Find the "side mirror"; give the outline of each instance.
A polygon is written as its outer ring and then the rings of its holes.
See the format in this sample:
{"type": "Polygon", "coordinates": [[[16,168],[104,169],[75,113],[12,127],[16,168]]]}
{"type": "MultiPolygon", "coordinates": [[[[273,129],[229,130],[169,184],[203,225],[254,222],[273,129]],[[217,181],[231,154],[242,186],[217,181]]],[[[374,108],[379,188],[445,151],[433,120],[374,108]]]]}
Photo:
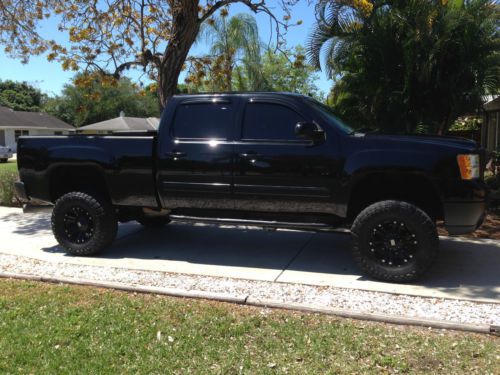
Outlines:
{"type": "Polygon", "coordinates": [[[325,134],[323,130],[319,126],[312,122],[298,122],[295,127],[295,133],[297,137],[310,140],[314,142],[320,142],[325,140],[325,134]]]}

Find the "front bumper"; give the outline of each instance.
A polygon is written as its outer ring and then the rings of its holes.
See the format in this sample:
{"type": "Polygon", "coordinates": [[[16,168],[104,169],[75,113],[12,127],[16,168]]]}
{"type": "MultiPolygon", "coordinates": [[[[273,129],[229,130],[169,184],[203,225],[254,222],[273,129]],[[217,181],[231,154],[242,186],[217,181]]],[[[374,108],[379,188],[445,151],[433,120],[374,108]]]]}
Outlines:
{"type": "Polygon", "coordinates": [[[483,222],[486,214],[485,212],[487,204],[485,200],[481,201],[463,202],[445,202],[444,205],[445,227],[450,235],[459,235],[474,232],[483,222]]]}

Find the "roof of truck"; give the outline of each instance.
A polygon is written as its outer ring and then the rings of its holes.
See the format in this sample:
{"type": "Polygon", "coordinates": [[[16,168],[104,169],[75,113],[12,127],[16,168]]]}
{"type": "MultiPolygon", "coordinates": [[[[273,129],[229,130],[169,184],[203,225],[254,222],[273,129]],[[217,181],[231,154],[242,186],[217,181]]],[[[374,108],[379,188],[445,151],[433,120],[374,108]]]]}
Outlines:
{"type": "Polygon", "coordinates": [[[304,97],[306,98],[310,96],[297,93],[287,92],[260,91],[230,91],[228,92],[212,92],[190,93],[184,93],[174,95],[183,97],[188,96],[207,96],[216,95],[233,96],[231,95],[240,96],[264,95],[277,96],[283,96],[304,97]]]}

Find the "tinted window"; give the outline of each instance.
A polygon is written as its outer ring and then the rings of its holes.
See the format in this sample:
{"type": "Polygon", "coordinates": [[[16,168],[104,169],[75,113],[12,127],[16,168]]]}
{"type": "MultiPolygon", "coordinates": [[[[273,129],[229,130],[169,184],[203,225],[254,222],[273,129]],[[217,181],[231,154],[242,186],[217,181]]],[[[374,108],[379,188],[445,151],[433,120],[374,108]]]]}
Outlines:
{"type": "Polygon", "coordinates": [[[174,121],[173,132],[174,137],[178,138],[205,139],[227,139],[232,125],[232,109],[229,103],[197,103],[195,104],[185,104],[181,105],[177,108],[174,121]]]}
{"type": "Polygon", "coordinates": [[[295,127],[298,121],[304,121],[302,117],[293,110],[283,105],[267,103],[249,103],[246,107],[243,126],[243,139],[279,140],[297,140],[295,133],[295,127]]]}

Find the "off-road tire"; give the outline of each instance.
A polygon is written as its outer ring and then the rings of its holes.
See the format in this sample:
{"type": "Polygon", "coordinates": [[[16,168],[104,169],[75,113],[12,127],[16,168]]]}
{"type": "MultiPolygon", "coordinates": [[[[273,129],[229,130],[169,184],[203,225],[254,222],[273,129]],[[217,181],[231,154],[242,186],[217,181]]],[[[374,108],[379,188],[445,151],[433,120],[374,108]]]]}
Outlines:
{"type": "Polygon", "coordinates": [[[100,197],[98,198],[82,192],[71,192],[61,196],[56,202],[52,214],[51,222],[53,234],[58,242],[69,254],[81,256],[86,256],[93,255],[101,251],[107,247],[112,243],[116,236],[118,224],[112,205],[105,199],[100,197]],[[92,234],[79,244],[67,236],[67,224],[65,220],[65,215],[75,208],[79,210],[85,212],[92,221],[92,234]]]}
{"type": "MultiPolygon", "coordinates": [[[[436,258],[439,246],[439,241],[435,224],[423,210],[411,204],[400,201],[388,200],[373,204],[363,210],[356,218],[351,228],[352,238],[352,251],[355,262],[368,275],[379,280],[391,282],[409,282],[418,279],[430,268],[436,258]],[[394,257],[399,262],[406,262],[401,264],[389,266],[384,254],[391,250],[390,245],[375,245],[382,243],[378,241],[370,242],[374,237],[377,230],[383,231],[382,225],[388,225],[401,226],[408,229],[411,237],[411,244],[405,247],[403,239],[400,246],[394,254],[389,253],[389,258],[394,257]]],[[[394,240],[385,238],[384,242],[395,246],[394,240]]],[[[400,238],[407,238],[406,234],[400,238]]]]}
{"type": "Polygon", "coordinates": [[[167,216],[161,216],[157,217],[146,217],[139,219],[137,219],[138,222],[145,227],[150,228],[160,228],[166,225],[171,222],[171,219],[167,216]]]}

